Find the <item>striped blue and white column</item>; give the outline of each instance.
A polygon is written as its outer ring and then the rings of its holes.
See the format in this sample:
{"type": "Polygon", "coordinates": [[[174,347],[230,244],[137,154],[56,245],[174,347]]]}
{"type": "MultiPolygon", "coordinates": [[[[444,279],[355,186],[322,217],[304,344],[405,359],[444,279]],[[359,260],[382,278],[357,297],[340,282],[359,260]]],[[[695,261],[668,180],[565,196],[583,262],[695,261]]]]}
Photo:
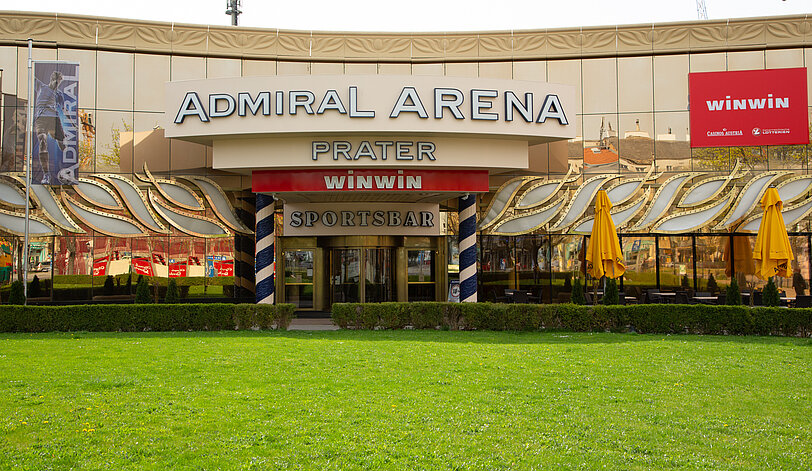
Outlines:
{"type": "Polygon", "coordinates": [[[460,302],[477,302],[477,265],[476,228],[477,224],[476,217],[476,194],[470,194],[459,198],[458,206],[459,210],[459,239],[458,239],[460,271],[460,302]]]}
{"type": "Polygon", "coordinates": [[[256,303],[274,304],[275,300],[275,267],[274,200],[272,196],[259,193],[256,196],[256,224],[255,265],[256,303]]]}

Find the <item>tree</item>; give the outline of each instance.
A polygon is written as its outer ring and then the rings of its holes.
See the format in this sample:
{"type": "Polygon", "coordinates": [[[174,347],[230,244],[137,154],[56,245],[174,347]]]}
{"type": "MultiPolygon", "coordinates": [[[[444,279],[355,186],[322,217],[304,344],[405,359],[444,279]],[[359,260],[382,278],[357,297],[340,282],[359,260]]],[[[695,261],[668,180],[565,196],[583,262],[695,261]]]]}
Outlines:
{"type": "Polygon", "coordinates": [[[584,305],[586,302],[583,289],[580,278],[576,277],[573,282],[572,286],[571,301],[574,304],[580,305],[584,305]]]}
{"type": "Polygon", "coordinates": [[[41,296],[41,285],[40,280],[36,274],[34,276],[28,287],[28,295],[33,298],[41,296]]]}
{"type": "Polygon", "coordinates": [[[726,305],[742,305],[742,300],[741,295],[738,283],[736,277],[732,277],[731,282],[726,291],[726,305]]]}
{"type": "Polygon", "coordinates": [[[619,296],[618,289],[617,280],[612,278],[607,278],[603,297],[602,302],[605,305],[617,305],[619,302],[619,296]]]}
{"type": "Polygon", "coordinates": [[[707,289],[711,294],[716,293],[719,289],[718,285],[713,275],[714,274],[710,274],[707,283],[707,289]]]}
{"type": "Polygon", "coordinates": [[[780,303],[780,296],[777,288],[773,280],[773,277],[769,277],[768,283],[766,285],[763,290],[762,299],[764,306],[771,307],[777,307],[780,303]]]}
{"type": "Polygon", "coordinates": [[[10,289],[9,304],[20,305],[25,304],[25,300],[24,287],[21,281],[17,280],[12,283],[10,289]]]}
{"type": "Polygon", "coordinates": [[[169,280],[169,281],[164,301],[164,303],[170,304],[179,303],[179,293],[176,280],[173,278],[169,280]]]}
{"type": "Polygon", "coordinates": [[[109,296],[113,295],[115,291],[115,287],[113,277],[112,275],[108,275],[105,280],[103,287],[103,293],[105,296],[109,296]]]}
{"type": "Polygon", "coordinates": [[[149,285],[145,277],[139,277],[136,288],[135,304],[149,304],[153,303],[153,298],[150,292],[149,285]]]}

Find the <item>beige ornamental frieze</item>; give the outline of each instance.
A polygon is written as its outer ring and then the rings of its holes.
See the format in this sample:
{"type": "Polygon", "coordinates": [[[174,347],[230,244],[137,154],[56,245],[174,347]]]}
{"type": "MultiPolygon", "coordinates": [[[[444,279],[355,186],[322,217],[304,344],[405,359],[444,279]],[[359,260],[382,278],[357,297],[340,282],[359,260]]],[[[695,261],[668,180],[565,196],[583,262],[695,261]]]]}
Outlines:
{"type": "Polygon", "coordinates": [[[99,18],[88,16],[0,11],[0,44],[20,44],[29,37],[42,41],[54,42],[60,47],[71,47],[229,57],[244,57],[301,61],[394,62],[526,60],[664,53],[681,53],[771,47],[803,47],[812,43],[812,20],[806,15],[767,18],[580,28],[444,33],[371,33],[303,31],[199,25],[99,18]]]}

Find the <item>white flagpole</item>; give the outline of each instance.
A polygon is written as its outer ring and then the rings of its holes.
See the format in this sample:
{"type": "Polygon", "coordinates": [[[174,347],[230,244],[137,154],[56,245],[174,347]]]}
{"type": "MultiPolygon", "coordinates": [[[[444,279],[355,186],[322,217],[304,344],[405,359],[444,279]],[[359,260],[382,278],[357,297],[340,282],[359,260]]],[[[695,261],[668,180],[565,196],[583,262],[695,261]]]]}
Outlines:
{"type": "Polygon", "coordinates": [[[32,151],[33,127],[33,62],[32,55],[33,41],[30,37],[28,40],[28,93],[26,135],[26,197],[24,239],[23,272],[23,280],[25,303],[27,305],[28,290],[27,286],[29,243],[30,196],[32,151]]]}

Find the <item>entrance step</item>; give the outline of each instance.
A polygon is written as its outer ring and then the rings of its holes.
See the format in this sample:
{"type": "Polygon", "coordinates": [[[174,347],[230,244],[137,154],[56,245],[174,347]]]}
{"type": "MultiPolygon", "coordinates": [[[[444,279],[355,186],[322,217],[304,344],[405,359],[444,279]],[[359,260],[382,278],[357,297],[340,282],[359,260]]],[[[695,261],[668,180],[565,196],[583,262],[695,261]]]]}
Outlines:
{"type": "Polygon", "coordinates": [[[326,331],[339,330],[339,328],[330,318],[294,318],[291,322],[287,330],[317,331],[326,331]]]}

